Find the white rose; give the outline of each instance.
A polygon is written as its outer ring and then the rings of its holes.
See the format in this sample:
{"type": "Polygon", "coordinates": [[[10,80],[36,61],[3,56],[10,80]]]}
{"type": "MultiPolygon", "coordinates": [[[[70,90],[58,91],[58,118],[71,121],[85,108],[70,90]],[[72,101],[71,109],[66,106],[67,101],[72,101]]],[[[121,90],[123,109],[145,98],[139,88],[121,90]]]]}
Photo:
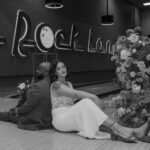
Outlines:
{"type": "Polygon", "coordinates": [[[126,68],[122,66],[121,69],[121,70],[124,74],[126,72],[126,68]]]}
{"type": "Polygon", "coordinates": [[[26,83],[22,83],[20,84],[19,84],[18,88],[22,90],[23,89],[24,89],[26,85],[24,84],[26,83]]]}
{"type": "Polygon", "coordinates": [[[146,71],[150,76],[150,68],[149,66],[146,70],[146,71]]]}
{"type": "Polygon", "coordinates": [[[143,48],[146,44],[145,42],[142,42],[142,43],[143,48]]]}
{"type": "Polygon", "coordinates": [[[118,44],[117,46],[117,50],[118,50],[122,49],[122,45],[118,44]]]}
{"type": "Polygon", "coordinates": [[[139,36],[135,34],[131,34],[127,39],[131,42],[134,43],[138,41],[139,40],[139,36]]]}
{"type": "Polygon", "coordinates": [[[136,74],[133,70],[131,73],[130,71],[130,76],[133,77],[135,77],[136,74]]]}
{"type": "Polygon", "coordinates": [[[125,114],[125,109],[121,107],[121,108],[118,109],[118,116],[120,117],[125,114]]]}
{"type": "Polygon", "coordinates": [[[140,71],[144,71],[146,68],[146,66],[144,62],[143,61],[139,61],[141,62],[137,62],[139,63],[137,64],[139,68],[140,71]]]}
{"type": "Polygon", "coordinates": [[[117,56],[112,56],[111,58],[111,62],[112,61],[116,60],[117,56]]]}
{"type": "Polygon", "coordinates": [[[141,89],[141,86],[136,85],[138,84],[133,84],[132,87],[132,92],[135,93],[139,93],[141,89]]]}
{"type": "Polygon", "coordinates": [[[146,57],[147,60],[150,61],[150,55],[149,53],[146,57]]]}
{"type": "Polygon", "coordinates": [[[130,113],[131,111],[131,109],[129,107],[127,110],[126,108],[126,113],[130,113]]]}
{"type": "Polygon", "coordinates": [[[126,84],[126,88],[129,89],[131,88],[131,81],[127,81],[126,84]]]}
{"type": "Polygon", "coordinates": [[[121,59],[126,60],[128,57],[129,56],[132,54],[127,50],[125,49],[126,50],[122,50],[120,54],[121,59]]]}
{"type": "Polygon", "coordinates": [[[133,53],[136,53],[138,51],[135,49],[133,49],[133,53]]]}
{"type": "Polygon", "coordinates": [[[121,70],[121,68],[119,67],[117,68],[116,69],[116,73],[119,73],[121,70]]]}

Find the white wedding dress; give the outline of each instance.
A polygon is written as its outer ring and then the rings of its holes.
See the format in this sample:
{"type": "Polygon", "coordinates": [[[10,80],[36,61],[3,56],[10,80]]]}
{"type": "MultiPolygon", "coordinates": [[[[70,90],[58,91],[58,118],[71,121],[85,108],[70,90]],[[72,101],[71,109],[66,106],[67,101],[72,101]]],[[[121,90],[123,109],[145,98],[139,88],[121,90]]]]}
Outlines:
{"type": "Polygon", "coordinates": [[[91,100],[86,98],[82,100],[75,104],[73,104],[73,99],[69,97],[62,96],[58,96],[55,91],[55,90],[52,83],[51,88],[51,94],[52,112],[52,116],[53,120],[52,122],[54,127],[58,130],[64,132],[77,131],[79,135],[87,138],[98,139],[110,139],[110,134],[108,133],[100,132],[99,130],[99,126],[103,124],[103,122],[109,117],[91,100]],[[53,107],[57,101],[57,103],[59,103],[63,102],[62,101],[69,105],[64,107],[54,108],[53,107]]]}

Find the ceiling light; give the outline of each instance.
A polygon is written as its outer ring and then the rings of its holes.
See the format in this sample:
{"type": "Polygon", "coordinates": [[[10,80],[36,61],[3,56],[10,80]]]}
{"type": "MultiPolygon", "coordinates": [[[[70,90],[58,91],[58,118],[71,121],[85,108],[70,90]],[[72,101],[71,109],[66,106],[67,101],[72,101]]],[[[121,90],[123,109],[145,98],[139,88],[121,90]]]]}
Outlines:
{"type": "Polygon", "coordinates": [[[150,2],[145,2],[147,3],[143,3],[144,6],[150,6],[150,2]]]}
{"type": "Polygon", "coordinates": [[[54,9],[58,9],[63,7],[63,4],[62,0],[45,0],[45,7],[47,8],[54,9]]]}
{"type": "Polygon", "coordinates": [[[101,25],[109,26],[110,25],[114,25],[114,16],[113,15],[109,15],[108,12],[108,0],[106,0],[106,15],[102,16],[101,17],[101,25]]]}
{"type": "Polygon", "coordinates": [[[113,19],[113,15],[105,15],[101,17],[101,25],[113,25],[114,24],[113,19]]]}

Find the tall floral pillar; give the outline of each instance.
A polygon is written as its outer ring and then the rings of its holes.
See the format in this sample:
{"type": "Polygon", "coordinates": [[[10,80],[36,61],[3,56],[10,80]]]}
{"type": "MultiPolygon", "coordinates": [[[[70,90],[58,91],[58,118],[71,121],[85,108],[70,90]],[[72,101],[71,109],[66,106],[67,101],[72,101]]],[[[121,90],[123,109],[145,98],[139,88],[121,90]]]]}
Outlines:
{"type": "Polygon", "coordinates": [[[111,60],[115,62],[116,66],[116,70],[117,80],[122,90],[120,94],[119,105],[117,103],[118,110],[120,109],[124,110],[124,114],[128,113],[127,112],[127,111],[131,112],[133,108],[131,107],[137,107],[139,104],[144,98],[144,92],[147,87],[148,87],[149,83],[150,67],[148,62],[150,61],[150,39],[147,37],[142,36],[141,27],[137,27],[133,29],[129,29],[126,31],[126,35],[122,36],[119,36],[114,46],[113,47],[113,53],[111,59],[111,60]]]}

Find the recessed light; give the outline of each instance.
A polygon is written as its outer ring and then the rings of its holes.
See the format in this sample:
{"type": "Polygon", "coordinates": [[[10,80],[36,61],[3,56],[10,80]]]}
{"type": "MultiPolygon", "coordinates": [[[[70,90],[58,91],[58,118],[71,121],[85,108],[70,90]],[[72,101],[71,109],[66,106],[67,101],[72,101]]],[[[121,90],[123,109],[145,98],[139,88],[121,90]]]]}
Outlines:
{"type": "Polygon", "coordinates": [[[145,2],[147,3],[143,3],[144,6],[150,6],[150,2],[145,2]]]}

